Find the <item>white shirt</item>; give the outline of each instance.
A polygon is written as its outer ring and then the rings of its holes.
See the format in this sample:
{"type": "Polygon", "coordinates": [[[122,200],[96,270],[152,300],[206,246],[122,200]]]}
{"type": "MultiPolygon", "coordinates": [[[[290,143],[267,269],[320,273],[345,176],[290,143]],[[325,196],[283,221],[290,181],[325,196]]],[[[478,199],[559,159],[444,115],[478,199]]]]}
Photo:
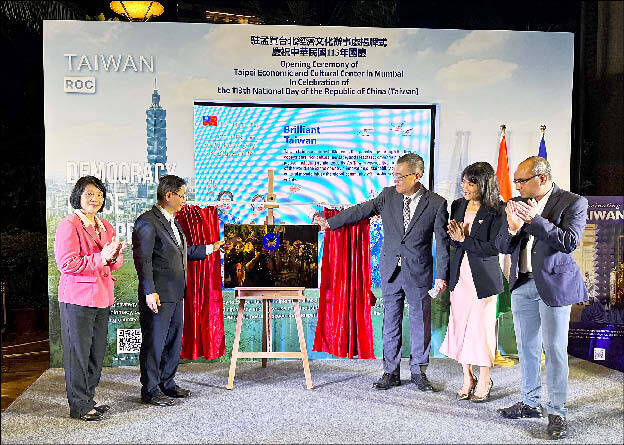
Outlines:
{"type": "Polygon", "coordinates": [[[173,231],[177,245],[180,246],[182,242],[181,239],[179,232],[175,224],[175,220],[174,215],[170,213],[159,205],[157,203],[156,205],[160,210],[165,217],[169,222],[173,231]]]}
{"type": "MultiPolygon", "coordinates": [[[[521,273],[532,272],[531,255],[531,251],[534,243],[535,237],[532,235],[530,235],[527,243],[524,249],[520,252],[519,265],[519,272],[521,273]]],[[[552,192],[553,188],[551,188],[548,193],[545,194],[542,199],[537,202],[537,214],[541,215],[552,192]]]]}
{"type": "MultiPolygon", "coordinates": [[[[92,226],[95,224],[91,222],[82,211],[81,209],[75,209],[74,212],[81,220],[85,227],[92,226]]],[[[97,216],[94,216],[95,223],[97,224],[100,232],[106,232],[106,229],[104,225],[97,216]]]]}
{"type": "MultiPolygon", "coordinates": [[[[423,188],[420,184],[418,191],[410,195],[404,195],[403,200],[404,203],[406,198],[411,199],[409,206],[410,218],[410,222],[412,218],[418,205],[420,199],[423,194],[423,188]]],[[[401,259],[399,256],[397,265],[401,267],[401,259]]]]}
{"type": "Polygon", "coordinates": [[[404,195],[403,199],[407,198],[411,199],[409,206],[410,214],[410,221],[413,216],[418,205],[420,199],[423,194],[423,189],[422,185],[420,185],[418,191],[410,195],[404,195]]]}
{"type": "MultiPolygon", "coordinates": [[[[175,220],[174,215],[170,213],[158,204],[155,206],[160,209],[160,210],[168,221],[170,222],[171,226],[173,232],[178,246],[180,246],[182,242],[181,239],[180,234],[175,224],[175,220]]],[[[213,245],[206,245],[206,255],[212,254],[213,250],[213,245]]]]}

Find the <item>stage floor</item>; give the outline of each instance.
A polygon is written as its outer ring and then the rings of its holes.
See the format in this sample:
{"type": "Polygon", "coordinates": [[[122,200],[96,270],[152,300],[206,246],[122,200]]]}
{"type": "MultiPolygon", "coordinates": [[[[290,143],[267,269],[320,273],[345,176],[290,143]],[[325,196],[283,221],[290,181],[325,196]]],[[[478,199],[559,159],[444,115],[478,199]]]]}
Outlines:
{"type": "MultiPolygon", "coordinates": [[[[461,368],[451,359],[432,359],[427,375],[438,393],[420,393],[409,381],[409,368],[406,359],[402,364],[402,386],[385,391],[374,390],[371,385],[381,374],[381,360],[317,360],[310,362],[314,390],[306,390],[301,361],[274,361],[261,369],[259,362],[239,362],[233,391],[225,390],[229,367],[228,363],[188,363],[180,366],[176,383],[192,390],[192,396],[169,408],[141,405],[138,367],[105,368],[97,392],[97,403],[112,405],[112,409],[103,422],[83,422],[68,418],[63,369],[49,369],[2,414],[2,443],[328,443],[546,443],[546,419],[505,420],[496,413],[497,408],[509,406],[519,400],[520,370],[518,365],[507,368],[495,367],[492,371],[493,385],[491,402],[482,404],[455,401],[455,393],[461,384],[461,368]]],[[[558,443],[621,443],[624,432],[624,374],[595,364],[570,357],[569,438],[558,443]]]]}

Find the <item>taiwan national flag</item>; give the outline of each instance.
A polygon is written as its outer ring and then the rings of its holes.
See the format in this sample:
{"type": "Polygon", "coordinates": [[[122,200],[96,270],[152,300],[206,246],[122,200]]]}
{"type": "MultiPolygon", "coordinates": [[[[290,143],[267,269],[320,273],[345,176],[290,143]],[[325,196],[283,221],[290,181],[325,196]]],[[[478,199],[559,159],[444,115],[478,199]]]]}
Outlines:
{"type": "Polygon", "coordinates": [[[547,159],[546,145],[545,144],[544,135],[542,135],[542,136],[539,147],[538,153],[538,157],[543,157],[541,158],[547,159]]]}
{"type": "Polygon", "coordinates": [[[217,116],[203,116],[203,125],[206,126],[217,126],[217,116]]]}

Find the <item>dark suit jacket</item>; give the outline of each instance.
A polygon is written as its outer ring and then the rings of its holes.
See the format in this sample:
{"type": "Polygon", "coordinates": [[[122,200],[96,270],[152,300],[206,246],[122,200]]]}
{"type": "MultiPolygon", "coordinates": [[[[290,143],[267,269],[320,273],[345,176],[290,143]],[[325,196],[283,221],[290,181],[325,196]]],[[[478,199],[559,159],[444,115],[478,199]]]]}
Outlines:
{"type": "Polygon", "coordinates": [[[153,205],[152,209],[142,214],[135,222],[132,236],[133,248],[133,257],[138,277],[139,284],[138,289],[139,302],[145,305],[145,295],[157,292],[161,302],[179,302],[185,297],[187,257],[191,260],[200,260],[206,258],[206,246],[188,246],[181,226],[176,222],[182,242],[182,246],[178,246],[170,224],[159,208],[153,205]]]}
{"type": "Polygon", "coordinates": [[[380,214],[382,218],[384,237],[382,249],[380,271],[383,283],[388,283],[393,274],[397,264],[397,257],[401,257],[402,269],[407,272],[411,283],[418,287],[432,286],[433,278],[432,240],[434,232],[436,239],[436,278],[448,281],[449,261],[449,239],[446,229],[448,222],[447,202],[444,198],[428,190],[421,185],[423,192],[406,232],[404,231],[403,216],[403,195],[397,192],[395,187],[385,187],[376,198],[343,210],[333,217],[327,220],[332,230],[380,214]]]}
{"type": "MultiPolygon", "coordinates": [[[[451,244],[456,248],[450,264],[450,291],[454,290],[459,278],[460,267],[464,254],[467,254],[470,267],[478,298],[486,298],[501,293],[504,289],[502,274],[499,263],[498,251],[495,245],[495,241],[500,229],[503,217],[501,212],[497,212],[482,205],[478,210],[468,235],[462,243],[451,240],[451,244]]],[[[454,201],[451,206],[451,219],[463,222],[468,200],[461,198],[454,201]]]]}
{"type": "Polygon", "coordinates": [[[529,225],[525,224],[514,237],[509,233],[507,220],[505,217],[495,244],[501,253],[511,253],[510,289],[513,289],[517,281],[520,250],[527,245],[529,234],[535,237],[531,253],[531,260],[533,277],[541,299],[549,306],[564,306],[588,300],[587,291],[579,269],[572,255],[580,241],[586,224],[588,203],[586,198],[561,189],[553,184],[553,190],[541,215],[537,215],[529,225]]]}

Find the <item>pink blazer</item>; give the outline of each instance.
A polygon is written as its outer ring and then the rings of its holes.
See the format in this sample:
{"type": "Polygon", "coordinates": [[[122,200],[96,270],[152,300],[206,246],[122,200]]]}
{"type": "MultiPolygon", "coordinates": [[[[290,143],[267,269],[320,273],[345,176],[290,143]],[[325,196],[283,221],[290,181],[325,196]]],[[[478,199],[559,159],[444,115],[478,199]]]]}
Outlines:
{"type": "Polygon", "coordinates": [[[54,249],[57,266],[61,273],[58,290],[58,301],[83,306],[103,308],[112,306],[114,302],[114,279],[110,272],[119,269],[123,264],[123,255],[119,255],[116,262],[108,265],[102,265],[101,252],[104,245],[110,242],[115,233],[111,224],[104,220],[100,219],[107,231],[101,231],[101,240],[97,235],[93,226],[85,227],[80,218],[76,214],[71,214],[61,222],[57,228],[54,249]]]}

